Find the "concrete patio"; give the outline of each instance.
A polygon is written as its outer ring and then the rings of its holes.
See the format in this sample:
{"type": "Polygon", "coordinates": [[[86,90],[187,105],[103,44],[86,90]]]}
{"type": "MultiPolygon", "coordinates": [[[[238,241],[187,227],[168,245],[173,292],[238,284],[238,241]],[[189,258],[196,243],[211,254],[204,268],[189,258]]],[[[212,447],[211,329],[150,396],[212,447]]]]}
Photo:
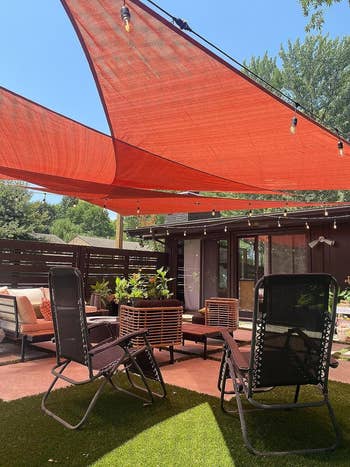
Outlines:
{"type": "MultiPolygon", "coordinates": [[[[169,364],[169,352],[155,350],[156,359],[161,366],[161,370],[166,383],[218,397],[217,380],[220,362],[222,345],[220,341],[210,340],[208,344],[209,358],[205,360],[201,357],[204,345],[193,343],[184,343],[187,345],[178,347],[179,352],[175,352],[175,364],[169,364]],[[186,350],[186,354],[180,352],[186,350]]],[[[45,392],[52,380],[51,369],[55,363],[55,357],[43,354],[43,358],[31,360],[21,363],[8,364],[0,366],[0,399],[8,401],[45,392]]],[[[346,383],[350,383],[350,361],[344,360],[339,360],[339,368],[330,370],[330,380],[346,383]]],[[[86,370],[77,364],[71,364],[70,375],[76,378],[82,378],[86,376],[86,370]]],[[[347,344],[334,343],[332,348],[333,352],[345,348],[347,344]]],[[[56,387],[63,387],[69,384],[60,381],[56,387]]]]}

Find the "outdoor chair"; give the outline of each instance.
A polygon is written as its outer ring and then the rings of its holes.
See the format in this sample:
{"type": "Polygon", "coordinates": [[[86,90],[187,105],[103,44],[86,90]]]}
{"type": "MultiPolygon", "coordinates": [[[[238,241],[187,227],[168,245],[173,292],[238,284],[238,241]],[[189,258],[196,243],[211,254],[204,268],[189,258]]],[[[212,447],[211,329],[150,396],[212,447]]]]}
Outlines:
{"type": "MultiPolygon", "coordinates": [[[[256,285],[253,324],[253,331],[250,352],[244,352],[226,330],[223,334],[224,340],[224,353],[219,375],[218,385],[221,392],[221,406],[224,411],[230,413],[237,412],[227,409],[226,394],[235,394],[244,442],[247,448],[255,454],[263,455],[300,454],[334,450],[339,444],[340,436],[333,410],[328,398],[328,378],[329,366],[337,367],[337,362],[331,359],[331,347],[335,321],[338,286],[334,278],[326,274],[301,274],[287,275],[264,276],[256,285]],[[260,451],[254,448],[248,436],[245,414],[241,399],[241,393],[245,396],[251,405],[258,409],[293,409],[326,405],[335,434],[335,441],[327,447],[322,447],[283,451],[260,451]],[[263,403],[254,398],[255,393],[280,386],[296,386],[294,402],[274,404],[263,403]],[[298,402],[300,388],[304,385],[315,385],[320,389],[321,397],[309,402],[298,402]],[[232,380],[234,390],[229,392],[226,388],[228,378],[232,380]]],[[[288,415],[286,411],[286,423],[288,415]]]]}
{"type": "MultiPolygon", "coordinates": [[[[54,376],[52,383],[42,399],[42,410],[69,429],[79,428],[86,420],[106,384],[110,383],[114,389],[121,391],[138,398],[149,404],[153,402],[154,396],[165,397],[166,393],[165,386],[159,368],[147,339],[147,330],[141,329],[120,338],[115,338],[111,329],[108,338],[93,345],[89,332],[92,328],[87,325],[86,319],[82,278],[79,270],[71,267],[55,267],[50,270],[49,281],[56,348],[57,362],[51,371],[54,376]],[[57,381],[61,379],[74,385],[82,385],[91,382],[99,378],[103,379],[91,400],[82,418],[77,424],[73,425],[48,409],[45,404],[57,381]],[[88,373],[88,378],[83,380],[76,380],[63,374],[72,361],[87,367],[88,373]],[[116,380],[120,372],[124,369],[128,382],[135,389],[131,392],[119,386],[116,380]],[[148,379],[156,381],[161,390],[157,393],[151,390],[148,379]],[[135,349],[132,345],[132,340],[135,336],[142,340],[143,345],[135,349]],[[145,398],[136,393],[141,390],[145,393],[145,398]],[[135,379],[142,380],[143,386],[139,386],[135,379]]],[[[100,323],[92,326],[104,326],[109,327],[108,323],[100,323]]]]}

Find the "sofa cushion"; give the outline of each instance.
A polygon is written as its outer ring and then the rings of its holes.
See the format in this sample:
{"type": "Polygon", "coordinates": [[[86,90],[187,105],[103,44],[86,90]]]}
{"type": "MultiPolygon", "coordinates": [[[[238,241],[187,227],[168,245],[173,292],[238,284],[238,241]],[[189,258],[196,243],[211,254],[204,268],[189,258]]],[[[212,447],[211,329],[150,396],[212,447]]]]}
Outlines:
{"type": "Polygon", "coordinates": [[[53,327],[53,323],[52,321],[48,321],[44,319],[38,319],[36,323],[34,324],[21,324],[21,332],[23,333],[42,332],[46,331],[49,333],[53,333],[54,331],[53,327]]]}
{"type": "Polygon", "coordinates": [[[5,295],[9,295],[9,292],[7,286],[3,287],[0,287],[0,294],[5,295]]]}
{"type": "Polygon", "coordinates": [[[19,314],[19,320],[21,323],[28,324],[36,324],[37,320],[35,312],[33,307],[30,301],[27,296],[17,296],[16,299],[18,312],[19,314]]]}
{"type": "Polygon", "coordinates": [[[31,303],[34,309],[37,318],[43,318],[43,317],[40,311],[41,300],[44,296],[43,292],[44,288],[36,288],[18,289],[14,288],[14,289],[9,288],[11,289],[8,289],[10,295],[19,296],[27,296],[31,303]]]}

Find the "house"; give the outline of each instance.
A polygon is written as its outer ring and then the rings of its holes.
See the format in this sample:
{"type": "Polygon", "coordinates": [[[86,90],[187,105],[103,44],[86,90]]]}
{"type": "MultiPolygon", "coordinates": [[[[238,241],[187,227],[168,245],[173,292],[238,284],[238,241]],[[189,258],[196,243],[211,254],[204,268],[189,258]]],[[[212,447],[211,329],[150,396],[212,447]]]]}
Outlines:
{"type": "Polygon", "coordinates": [[[38,233],[32,233],[31,235],[33,239],[34,240],[50,243],[65,244],[66,242],[56,235],[52,234],[38,233]]]}
{"type": "Polygon", "coordinates": [[[261,276],[273,273],[327,272],[335,276],[342,289],[350,282],[350,208],[346,207],[288,212],[269,213],[249,216],[212,218],[173,223],[129,230],[129,235],[147,240],[151,238],[164,241],[169,258],[170,275],[175,278],[173,285],[177,298],[184,300],[186,309],[193,310],[200,308],[206,298],[215,296],[239,298],[241,313],[249,316],[253,309],[253,297],[254,285],[261,276]]]}
{"type": "MultiPolygon", "coordinates": [[[[93,237],[82,235],[78,235],[72,239],[68,244],[77,245],[90,246],[94,247],[107,248],[116,248],[115,239],[110,239],[98,237],[93,237]]],[[[146,251],[150,251],[150,249],[146,247],[139,244],[139,242],[129,241],[123,240],[123,249],[132,250],[146,251]]]]}

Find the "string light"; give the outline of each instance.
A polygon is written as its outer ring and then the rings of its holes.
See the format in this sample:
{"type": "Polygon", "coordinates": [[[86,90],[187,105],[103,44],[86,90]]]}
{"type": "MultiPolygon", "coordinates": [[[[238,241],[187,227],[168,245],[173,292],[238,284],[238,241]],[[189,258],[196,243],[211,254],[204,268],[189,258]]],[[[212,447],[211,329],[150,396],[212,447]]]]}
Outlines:
{"type": "Polygon", "coordinates": [[[327,208],[328,207],[325,207],[324,211],[324,215],[326,218],[329,214],[327,208]]]}
{"type": "Polygon", "coordinates": [[[253,213],[251,208],[248,213],[248,216],[251,217],[252,217],[253,213]]]}
{"type": "Polygon", "coordinates": [[[285,207],[284,211],[283,215],[285,216],[283,217],[287,217],[288,213],[287,209],[285,207]]]}
{"type": "Polygon", "coordinates": [[[298,121],[297,117],[295,116],[294,116],[291,121],[290,130],[291,134],[295,135],[294,134],[296,133],[296,129],[298,121]]]}
{"type": "Polygon", "coordinates": [[[138,206],[136,212],[138,216],[140,213],[140,207],[138,206]]]}
{"type": "Polygon", "coordinates": [[[277,225],[279,229],[281,226],[280,218],[278,218],[278,222],[277,225]]]}
{"type": "Polygon", "coordinates": [[[249,227],[251,227],[252,224],[251,223],[250,219],[248,218],[247,222],[249,227]]]}
{"type": "Polygon", "coordinates": [[[149,232],[151,235],[152,233],[152,227],[150,227],[149,232]]]}
{"type": "Polygon", "coordinates": [[[130,24],[131,15],[129,9],[125,4],[125,1],[123,5],[121,8],[120,13],[122,21],[123,21],[125,30],[129,33],[131,29],[131,22],[130,24]]]}
{"type": "Polygon", "coordinates": [[[214,209],[212,209],[212,214],[211,212],[212,216],[214,216],[216,215],[216,210],[214,209]]]}
{"type": "Polygon", "coordinates": [[[207,233],[206,226],[204,226],[204,230],[203,233],[206,237],[207,233]]]}
{"type": "Polygon", "coordinates": [[[225,224],[224,230],[225,234],[227,231],[228,230],[226,225],[225,224]]]}
{"type": "Polygon", "coordinates": [[[307,221],[305,223],[305,227],[308,231],[310,228],[310,227],[307,221]]]}
{"type": "Polygon", "coordinates": [[[168,228],[166,231],[166,235],[169,236],[170,234],[168,228]]]}
{"type": "Polygon", "coordinates": [[[183,235],[185,238],[187,234],[186,229],[183,234],[183,235]]]}
{"type": "Polygon", "coordinates": [[[343,143],[340,139],[337,144],[339,156],[341,156],[341,158],[344,154],[343,143]]]}
{"type": "Polygon", "coordinates": [[[337,229],[337,225],[336,220],[335,218],[333,224],[333,229],[336,230],[337,229]]]}

